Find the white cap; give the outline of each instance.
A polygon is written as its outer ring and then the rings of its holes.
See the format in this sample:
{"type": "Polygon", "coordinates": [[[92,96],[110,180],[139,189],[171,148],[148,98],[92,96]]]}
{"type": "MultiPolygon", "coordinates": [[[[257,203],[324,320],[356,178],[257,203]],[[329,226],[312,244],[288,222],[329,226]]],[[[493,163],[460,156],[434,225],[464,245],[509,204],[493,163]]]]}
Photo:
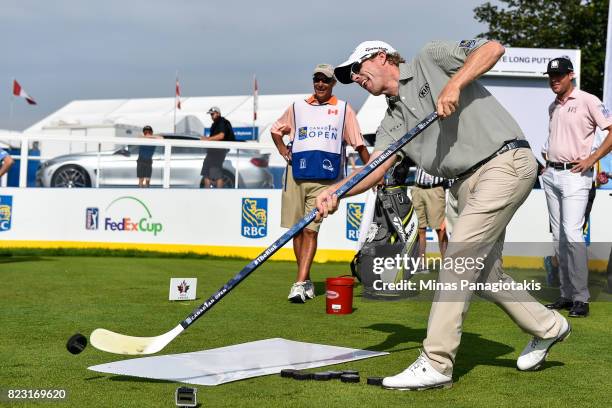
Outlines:
{"type": "Polygon", "coordinates": [[[351,78],[351,66],[355,63],[359,63],[376,53],[382,51],[386,53],[393,53],[397,51],[386,42],[374,40],[376,41],[366,41],[359,44],[348,58],[348,60],[339,65],[334,71],[335,76],[341,83],[346,84],[353,82],[351,78]]]}
{"type": "Polygon", "coordinates": [[[221,112],[219,107],[215,106],[211,107],[207,112],[207,114],[213,114],[211,113],[216,112],[220,114],[221,112]]]}

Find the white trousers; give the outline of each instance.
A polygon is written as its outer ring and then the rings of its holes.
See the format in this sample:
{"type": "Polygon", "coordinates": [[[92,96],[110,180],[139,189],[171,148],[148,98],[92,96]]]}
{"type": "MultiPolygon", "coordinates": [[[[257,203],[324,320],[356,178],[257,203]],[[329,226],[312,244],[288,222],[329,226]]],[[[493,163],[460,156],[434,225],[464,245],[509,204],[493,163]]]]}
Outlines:
{"type": "Polygon", "coordinates": [[[590,297],[588,286],[588,263],[586,247],[582,232],[585,211],[592,182],[592,171],[581,173],[573,173],[569,170],[558,170],[548,167],[542,177],[543,185],[546,195],[551,227],[553,236],[555,254],[559,262],[560,293],[562,297],[574,301],[588,302],[590,297]]]}

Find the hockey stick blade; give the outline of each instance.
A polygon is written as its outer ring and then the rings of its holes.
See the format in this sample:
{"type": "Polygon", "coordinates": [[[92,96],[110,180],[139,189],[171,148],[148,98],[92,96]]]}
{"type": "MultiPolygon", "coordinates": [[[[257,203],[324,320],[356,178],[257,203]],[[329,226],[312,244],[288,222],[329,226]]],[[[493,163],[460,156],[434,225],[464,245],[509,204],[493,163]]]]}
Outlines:
{"type": "MultiPolygon", "coordinates": [[[[90,336],[90,343],[99,350],[117,354],[140,355],[154,354],[161,350],[182,332],[190,326],[239,284],[248,276],[316,218],[317,209],[313,209],[264,251],[247,265],[214,294],[198,307],[176,327],[168,332],[156,337],[137,337],[127,336],[104,329],[96,329],[90,336]]],[[[398,140],[394,142],[375,159],[365,166],[334,192],[340,198],[347,194],[350,190],[370,174],[391,156],[396,153],[405,145],[439,118],[434,111],[398,140]]]]}
{"type": "Polygon", "coordinates": [[[90,343],[96,348],[102,351],[116,354],[135,355],[141,355],[154,354],[161,350],[184,330],[180,324],[165,334],[155,337],[139,337],[129,336],[117,333],[104,329],[99,328],[94,330],[90,336],[90,343]]]}

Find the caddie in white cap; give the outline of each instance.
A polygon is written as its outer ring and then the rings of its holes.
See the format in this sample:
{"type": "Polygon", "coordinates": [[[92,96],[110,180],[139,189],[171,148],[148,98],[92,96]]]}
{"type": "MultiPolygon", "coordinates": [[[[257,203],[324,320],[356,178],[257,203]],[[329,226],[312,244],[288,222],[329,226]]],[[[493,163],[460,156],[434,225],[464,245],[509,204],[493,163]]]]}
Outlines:
{"type": "MultiPolygon", "coordinates": [[[[383,380],[383,386],[390,389],[409,390],[451,387],[455,359],[461,339],[463,319],[468,308],[474,285],[486,285],[476,293],[501,307],[522,330],[534,336],[517,359],[518,370],[536,370],[542,365],[551,347],[568,336],[571,329],[566,319],[556,311],[549,310],[503,272],[501,260],[505,229],[515,212],[530,193],[537,175],[536,161],[518,124],[494,97],[477,80],[479,76],[490,70],[504,53],[504,49],[498,42],[481,39],[471,39],[452,42],[435,41],[427,44],[412,61],[406,62],[394,48],[382,41],[367,41],[358,45],[346,61],[335,68],[335,75],[342,84],[354,82],[373,95],[386,95],[388,108],[376,134],[375,149],[369,161],[375,160],[389,145],[398,140],[435,110],[440,118],[348,192],[350,197],[371,188],[400,157],[407,156],[430,175],[456,180],[449,193],[457,200],[459,214],[454,225],[436,286],[451,289],[437,291],[432,306],[422,353],[407,370],[383,380]],[[501,282],[511,289],[503,290],[490,289],[501,282]],[[471,267],[459,262],[472,259],[471,267]]],[[[324,190],[316,199],[319,217],[325,217],[338,209],[337,188],[345,183],[345,179],[324,190]]]]}

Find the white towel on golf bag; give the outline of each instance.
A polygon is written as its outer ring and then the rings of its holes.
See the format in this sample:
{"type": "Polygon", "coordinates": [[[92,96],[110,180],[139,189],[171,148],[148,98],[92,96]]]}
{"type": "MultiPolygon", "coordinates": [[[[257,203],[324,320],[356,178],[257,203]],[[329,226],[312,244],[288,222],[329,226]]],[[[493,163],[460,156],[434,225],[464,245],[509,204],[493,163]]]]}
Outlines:
{"type": "Polygon", "coordinates": [[[279,373],[283,369],[307,369],[390,354],[387,353],[293,341],[280,338],[273,338],[197,352],[137,358],[92,366],[87,369],[98,372],[202,385],[216,385],[248,378],[279,373]]]}
{"type": "Polygon", "coordinates": [[[361,249],[367,238],[370,225],[372,223],[374,216],[374,212],[377,194],[371,189],[369,189],[366,194],[364,210],[360,224],[359,233],[357,244],[357,251],[361,250],[361,249]]]}

